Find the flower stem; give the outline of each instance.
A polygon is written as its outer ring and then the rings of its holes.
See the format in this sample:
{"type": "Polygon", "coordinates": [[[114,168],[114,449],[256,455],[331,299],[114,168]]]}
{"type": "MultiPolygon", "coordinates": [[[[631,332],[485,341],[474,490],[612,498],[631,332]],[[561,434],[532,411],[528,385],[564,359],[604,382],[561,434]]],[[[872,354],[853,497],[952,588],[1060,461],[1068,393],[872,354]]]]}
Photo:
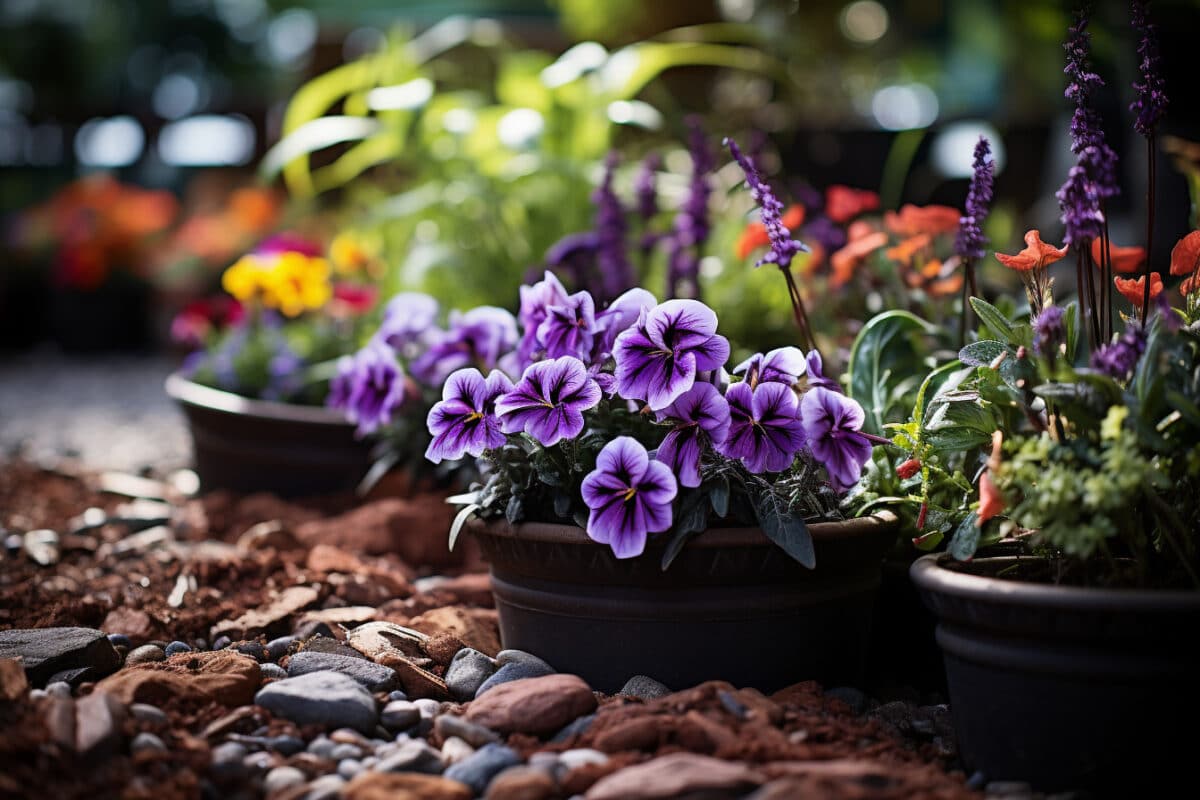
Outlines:
{"type": "Polygon", "coordinates": [[[800,292],[788,267],[780,267],[788,287],[789,297],[793,307],[793,312],[797,325],[806,341],[808,347],[812,350],[817,350],[816,342],[811,330],[800,292]]]}
{"type": "Polygon", "coordinates": [[[1148,320],[1151,285],[1151,256],[1155,206],[1154,202],[1156,177],[1155,138],[1152,130],[1147,136],[1148,177],[1147,184],[1147,216],[1146,255],[1144,271],[1144,278],[1145,282],[1141,315],[1141,324],[1144,329],[1148,320]]]}

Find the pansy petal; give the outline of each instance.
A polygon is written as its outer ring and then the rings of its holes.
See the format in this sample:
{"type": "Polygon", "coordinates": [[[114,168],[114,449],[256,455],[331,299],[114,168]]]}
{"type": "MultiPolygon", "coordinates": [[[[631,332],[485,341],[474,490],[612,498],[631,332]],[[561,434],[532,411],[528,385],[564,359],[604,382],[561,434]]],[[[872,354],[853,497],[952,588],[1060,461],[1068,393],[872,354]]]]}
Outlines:
{"type": "Polygon", "coordinates": [[[694,426],[669,432],[658,448],[655,456],[657,460],[667,465],[677,477],[680,485],[694,488],[700,486],[701,480],[699,469],[701,453],[701,446],[698,428],[694,426]]]}
{"type": "Polygon", "coordinates": [[[720,369],[727,361],[730,354],[730,346],[726,337],[719,335],[712,335],[705,342],[692,350],[696,361],[697,369],[704,371],[720,369]]]}

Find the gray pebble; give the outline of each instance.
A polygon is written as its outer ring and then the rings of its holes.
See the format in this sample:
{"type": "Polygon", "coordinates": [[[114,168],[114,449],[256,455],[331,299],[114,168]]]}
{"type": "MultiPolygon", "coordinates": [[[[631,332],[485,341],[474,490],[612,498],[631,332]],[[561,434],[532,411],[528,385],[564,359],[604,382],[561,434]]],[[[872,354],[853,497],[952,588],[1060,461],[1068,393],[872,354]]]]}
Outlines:
{"type": "Polygon", "coordinates": [[[441,751],[442,757],[445,764],[449,765],[457,763],[469,757],[475,752],[475,748],[456,736],[452,736],[445,739],[441,751]]]}
{"type": "Polygon", "coordinates": [[[440,710],[441,704],[437,701],[430,698],[423,698],[412,701],[413,705],[419,709],[422,718],[434,718],[440,710]]]}
{"type": "Polygon", "coordinates": [[[324,758],[330,758],[336,743],[324,735],[321,735],[311,741],[307,746],[306,751],[311,754],[324,758]]]}
{"type": "Polygon", "coordinates": [[[72,689],[69,683],[58,681],[48,684],[45,688],[46,694],[53,697],[66,698],[72,697],[72,689]]]}
{"type": "Polygon", "coordinates": [[[485,746],[464,760],[448,768],[445,773],[446,778],[456,780],[467,785],[477,795],[484,794],[493,777],[506,768],[520,763],[520,758],[514,750],[496,742],[485,746]]]}
{"type": "Polygon", "coordinates": [[[380,723],[389,730],[404,730],[420,722],[422,715],[421,709],[413,703],[403,700],[389,702],[380,713],[380,723]]]}
{"type": "Polygon", "coordinates": [[[159,725],[166,725],[168,722],[168,718],[165,712],[155,706],[142,703],[134,703],[129,708],[130,712],[135,719],[141,722],[159,725]]]}
{"type": "Polygon", "coordinates": [[[165,661],[166,655],[163,649],[154,645],[147,644],[130,651],[126,657],[126,664],[157,662],[165,661]]]}
{"type": "Polygon", "coordinates": [[[291,787],[303,784],[306,779],[305,774],[296,767],[288,766],[279,766],[270,770],[264,778],[263,787],[266,794],[270,795],[291,787]]]}
{"type": "Polygon", "coordinates": [[[225,742],[212,749],[211,760],[214,764],[224,764],[239,763],[244,759],[248,752],[245,746],[236,742],[225,742]]]}
{"type": "Polygon", "coordinates": [[[288,677],[288,673],[281,667],[271,662],[267,662],[260,665],[260,671],[261,675],[264,680],[281,680],[288,677]]]}
{"type": "Polygon", "coordinates": [[[509,664],[528,664],[538,667],[547,671],[547,674],[556,672],[556,670],[544,660],[528,652],[516,649],[507,649],[499,652],[496,657],[496,663],[501,666],[509,664]]]}
{"type": "Polygon", "coordinates": [[[305,747],[304,741],[298,737],[287,735],[280,735],[266,740],[265,744],[268,748],[285,756],[289,756],[302,751],[305,747]]]}
{"type": "Polygon", "coordinates": [[[266,644],[268,655],[271,661],[278,661],[287,654],[292,645],[296,640],[294,636],[284,636],[272,640],[266,644]]]}
{"type": "Polygon", "coordinates": [[[504,665],[481,685],[477,691],[475,697],[480,697],[488,691],[496,686],[509,682],[529,678],[540,677],[554,673],[550,670],[543,664],[513,662],[504,665]]]}
{"type": "Polygon", "coordinates": [[[378,710],[374,697],[355,680],[338,672],[320,671],[272,682],[264,686],[255,696],[255,704],[263,707],[275,714],[302,725],[317,723],[332,727],[350,727],[362,732],[372,733],[378,721],[378,710]]]}
{"type": "Polygon", "coordinates": [[[665,696],[671,693],[671,689],[664,684],[650,677],[643,675],[637,675],[630,678],[618,693],[623,696],[640,698],[646,700],[650,700],[665,696]]]}
{"type": "Polygon", "coordinates": [[[480,651],[470,648],[463,648],[456,653],[445,673],[445,682],[452,696],[461,701],[473,699],[481,685],[496,672],[499,667],[490,657],[480,651]]]}
{"type": "Polygon", "coordinates": [[[407,694],[401,690],[394,690],[388,693],[388,701],[404,701],[408,699],[407,694]]]}
{"type": "Polygon", "coordinates": [[[243,760],[243,765],[247,768],[253,771],[264,771],[273,767],[277,758],[268,752],[261,751],[248,754],[243,760]]]}
{"type": "Polygon", "coordinates": [[[559,743],[567,741],[574,737],[583,735],[591,726],[595,719],[595,714],[589,714],[580,717],[564,726],[551,740],[552,743],[559,743]]]}
{"type": "Polygon", "coordinates": [[[289,676],[295,677],[318,672],[333,671],[350,677],[372,692],[388,691],[395,685],[397,678],[395,671],[388,667],[363,659],[305,650],[290,656],[287,670],[289,676]]]}
{"type": "Polygon", "coordinates": [[[43,689],[34,688],[30,690],[28,695],[29,699],[34,700],[38,700],[44,698],[48,696],[47,692],[43,689]]]}
{"type": "Polygon", "coordinates": [[[986,784],[984,791],[989,798],[1005,798],[1011,800],[1022,798],[1032,797],[1032,788],[1029,783],[1016,781],[993,781],[986,784]]]}
{"type": "Polygon", "coordinates": [[[727,711],[735,716],[740,720],[745,720],[749,715],[749,710],[746,705],[742,702],[730,692],[725,690],[718,691],[718,697],[722,705],[727,711]]]}
{"type": "Polygon", "coordinates": [[[338,775],[347,780],[351,780],[364,770],[364,766],[359,760],[353,759],[345,759],[338,762],[337,771],[338,775]]]}
{"type": "Polygon", "coordinates": [[[229,636],[223,635],[216,638],[213,643],[213,650],[221,650],[227,648],[232,642],[229,636]]]}
{"type": "Polygon", "coordinates": [[[429,774],[440,774],[445,766],[440,753],[427,745],[424,741],[407,738],[398,742],[386,757],[381,757],[377,769],[383,772],[417,772],[429,774]]]}
{"type": "Polygon", "coordinates": [[[267,654],[265,646],[261,643],[257,641],[243,641],[232,645],[232,649],[238,652],[251,657],[260,663],[267,660],[267,654]]]}
{"type": "Polygon", "coordinates": [[[152,733],[146,732],[139,732],[132,740],[130,744],[130,753],[135,754],[142,752],[165,752],[167,749],[161,738],[152,733]]]}
{"type": "Polygon", "coordinates": [[[579,748],[565,751],[558,755],[558,762],[568,771],[584,765],[594,764],[603,765],[609,761],[609,755],[597,750],[586,748],[579,748]]]}
{"type": "Polygon", "coordinates": [[[341,761],[349,759],[358,759],[362,757],[363,753],[361,749],[353,744],[341,743],[332,748],[328,756],[336,761],[341,761]]]}
{"type": "Polygon", "coordinates": [[[181,641],[172,641],[165,649],[165,655],[169,657],[175,655],[183,653],[191,652],[192,648],[187,644],[181,641]]]}
{"type": "Polygon", "coordinates": [[[435,728],[444,740],[455,736],[470,745],[477,748],[489,743],[499,741],[499,734],[486,727],[449,714],[444,714],[436,718],[435,728]]]}

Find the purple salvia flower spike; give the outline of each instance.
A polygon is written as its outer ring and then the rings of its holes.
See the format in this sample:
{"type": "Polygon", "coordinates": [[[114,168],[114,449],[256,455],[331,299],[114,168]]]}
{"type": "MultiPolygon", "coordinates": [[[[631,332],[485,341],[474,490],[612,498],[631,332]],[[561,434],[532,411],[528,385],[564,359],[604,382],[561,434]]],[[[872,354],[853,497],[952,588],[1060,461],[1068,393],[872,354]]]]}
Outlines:
{"type": "Polygon", "coordinates": [[[863,410],[855,400],[817,386],[806,392],[800,404],[800,413],[808,448],[818,462],[824,466],[835,489],[845,491],[858,481],[863,466],[871,458],[872,444],[861,432],[865,417],[863,410]]]}
{"type": "Polygon", "coordinates": [[[1139,80],[1132,83],[1137,95],[1129,109],[1135,114],[1134,128],[1137,132],[1147,137],[1152,135],[1168,104],[1168,98],[1165,92],[1165,83],[1162,74],[1156,27],[1148,18],[1148,0],[1131,0],[1131,24],[1139,35],[1138,53],[1139,57],[1139,80]]]}
{"type": "Polygon", "coordinates": [[[745,175],[747,184],[753,199],[760,209],[760,218],[770,240],[770,250],[756,264],[772,263],[786,270],[797,253],[808,251],[807,245],[791,238],[790,233],[782,221],[784,206],[776,197],[770,188],[761,178],[750,158],[744,154],[732,139],[726,139],[725,143],[745,175]]]}
{"type": "Polygon", "coordinates": [[[700,463],[703,452],[709,445],[721,445],[727,440],[730,423],[730,412],[728,403],[713,384],[698,382],[666,409],[658,413],[659,420],[672,420],[675,424],[656,451],[656,459],[670,466],[680,485],[693,488],[701,486],[700,463]]]}
{"type": "Polygon", "coordinates": [[[669,300],[644,313],[636,325],[618,336],[614,348],[618,393],[625,399],[646,401],[652,410],[663,410],[694,384],[698,372],[721,368],[728,358],[730,350],[728,340],[716,333],[717,317],[711,309],[698,300],[669,300]]]}
{"type": "Polygon", "coordinates": [[[513,389],[498,399],[496,408],[505,433],[525,432],[544,446],[552,446],[561,440],[577,437],[584,428],[583,412],[596,406],[599,402],[602,394],[600,386],[590,377],[584,364],[576,358],[565,356],[554,360],[538,362],[528,367],[513,389]]]}
{"type": "Polygon", "coordinates": [[[486,379],[476,368],[458,370],[449,376],[443,388],[443,399],[432,407],[427,418],[427,427],[433,438],[424,456],[435,464],[445,460],[458,460],[467,455],[479,457],[487,450],[502,447],[506,440],[496,414],[495,405],[498,397],[514,388],[512,382],[500,371],[492,371],[486,379]]]}
{"type": "Polygon", "coordinates": [[[990,159],[991,149],[987,139],[981,135],[974,151],[973,172],[964,208],[955,242],[955,252],[963,259],[972,258],[976,259],[984,257],[988,241],[982,231],[982,225],[988,214],[993,195],[994,173],[994,162],[990,159]]]}
{"type": "Polygon", "coordinates": [[[651,460],[643,445],[631,437],[621,436],[608,443],[598,455],[596,469],[584,478],[581,488],[582,497],[590,512],[586,530],[589,537],[598,542],[609,545],[617,558],[631,558],[643,553],[648,534],[668,530],[672,523],[672,503],[678,492],[677,483],[668,466],[659,461],[651,460]]]}
{"type": "Polygon", "coordinates": [[[688,194],[674,221],[668,249],[668,270],[667,281],[668,293],[672,296],[699,297],[699,252],[709,237],[708,205],[711,192],[707,176],[713,168],[713,157],[698,118],[692,117],[688,119],[689,135],[689,150],[693,165],[692,177],[688,194]]]}
{"type": "Polygon", "coordinates": [[[657,186],[657,173],[662,165],[661,155],[657,153],[651,153],[642,162],[634,182],[634,190],[637,212],[645,225],[658,213],[657,186]]]}
{"type": "Polygon", "coordinates": [[[612,184],[618,157],[614,150],[606,159],[603,180],[592,197],[596,207],[596,262],[599,272],[604,301],[611,300],[636,283],[626,250],[626,227],[625,210],[615,192],[612,184]]]}

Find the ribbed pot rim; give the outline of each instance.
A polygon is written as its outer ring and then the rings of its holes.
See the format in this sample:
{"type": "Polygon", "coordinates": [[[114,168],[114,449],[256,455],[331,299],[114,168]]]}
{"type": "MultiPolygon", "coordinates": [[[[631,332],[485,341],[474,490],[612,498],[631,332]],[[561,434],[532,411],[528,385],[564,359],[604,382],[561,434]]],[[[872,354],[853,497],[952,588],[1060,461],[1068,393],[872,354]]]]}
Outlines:
{"type": "MultiPolygon", "coordinates": [[[[970,574],[942,566],[953,557],[945,553],[935,553],[918,558],[910,567],[910,575],[915,584],[923,591],[986,604],[1099,612],[1120,611],[1200,612],[1200,591],[1108,588],[1053,585],[970,574]]],[[[981,565],[1012,565],[1035,557],[1008,557],[975,558],[970,564],[981,565]]]]}
{"type": "MultiPolygon", "coordinates": [[[[467,523],[468,529],[500,538],[608,549],[607,546],[592,540],[581,527],[566,524],[531,522],[512,525],[504,520],[483,520],[473,519],[467,523]]],[[[807,526],[815,542],[828,542],[860,538],[897,529],[900,521],[894,513],[885,510],[870,516],[839,521],[812,523],[807,526]]],[[[688,541],[687,548],[718,548],[764,546],[776,547],[758,527],[718,528],[708,528],[688,541]]]]}
{"type": "Polygon", "coordinates": [[[167,394],[182,405],[188,405],[213,411],[242,416],[249,416],[272,420],[349,428],[353,427],[339,411],[323,407],[307,406],[255,399],[200,384],[188,379],[178,372],[174,372],[166,378],[164,386],[167,394]]]}

